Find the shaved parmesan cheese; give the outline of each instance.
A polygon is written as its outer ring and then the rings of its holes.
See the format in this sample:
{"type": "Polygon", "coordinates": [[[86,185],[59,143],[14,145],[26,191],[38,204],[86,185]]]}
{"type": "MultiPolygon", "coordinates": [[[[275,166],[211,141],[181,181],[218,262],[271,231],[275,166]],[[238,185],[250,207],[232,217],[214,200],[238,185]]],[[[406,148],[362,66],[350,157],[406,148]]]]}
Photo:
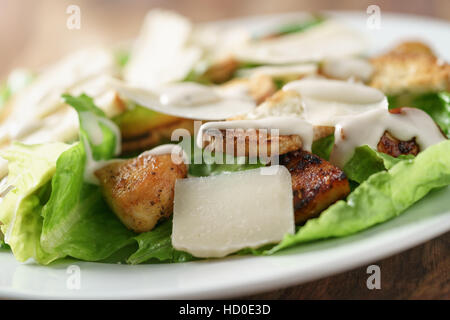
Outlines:
{"type": "Polygon", "coordinates": [[[174,116],[188,119],[209,120],[221,120],[241,114],[246,113],[253,109],[256,105],[253,99],[248,92],[248,87],[236,86],[227,88],[218,86],[207,86],[195,83],[185,82],[167,85],[152,89],[141,88],[129,85],[119,81],[112,81],[111,84],[119,93],[124,98],[131,100],[140,105],[161,113],[174,116]]]}
{"type": "Polygon", "coordinates": [[[131,84],[139,87],[150,88],[163,84],[183,80],[200,59],[203,53],[200,48],[189,43],[193,27],[189,20],[184,17],[173,12],[162,10],[154,10],[149,12],[146,18],[140,34],[132,50],[130,58],[124,70],[124,79],[131,84]]]}
{"type": "MultiPolygon", "coordinates": [[[[115,93],[108,84],[108,79],[115,75],[117,71],[114,58],[110,51],[102,48],[90,48],[72,54],[42,71],[33,82],[17,93],[12,99],[10,103],[11,112],[7,117],[0,128],[0,142],[6,146],[12,141],[20,141],[26,143],[66,142],[76,139],[78,134],[78,118],[75,111],[64,103],[61,98],[62,93],[69,93],[75,95],[85,93],[91,96],[98,107],[105,111],[108,116],[113,116],[121,112],[121,107],[117,102],[115,93]]],[[[1,178],[4,170],[0,171],[1,178]]]]}
{"type": "Polygon", "coordinates": [[[238,72],[238,76],[243,77],[249,77],[257,75],[266,75],[275,78],[287,78],[296,76],[297,77],[311,75],[316,74],[318,70],[317,64],[308,63],[303,64],[292,65],[274,66],[266,66],[251,68],[243,69],[238,72]]]}
{"type": "Polygon", "coordinates": [[[245,248],[257,248],[267,244],[276,243],[282,240],[285,234],[293,234],[295,229],[294,219],[291,177],[287,169],[282,166],[274,166],[270,176],[264,173],[261,169],[251,170],[203,178],[192,178],[177,180],[175,190],[172,242],[174,248],[188,252],[197,257],[222,257],[245,248]]]}
{"type": "Polygon", "coordinates": [[[322,67],[322,72],[327,76],[333,78],[345,80],[350,79],[355,79],[367,82],[373,74],[373,67],[371,63],[366,59],[359,58],[353,57],[347,57],[341,58],[328,59],[323,62],[322,67]]]}
{"type": "Polygon", "coordinates": [[[291,82],[282,87],[284,91],[294,91],[300,94],[304,111],[304,118],[314,125],[329,126],[333,126],[342,118],[367,112],[372,110],[379,109],[388,110],[388,104],[387,99],[381,91],[361,84],[344,81],[321,79],[305,79],[297,81],[291,82]]]}
{"type": "Polygon", "coordinates": [[[256,41],[251,41],[236,50],[235,56],[240,60],[266,64],[283,64],[307,62],[318,62],[328,58],[358,55],[364,52],[367,46],[366,42],[362,35],[358,34],[335,21],[326,21],[318,25],[303,32],[289,34],[271,39],[256,41]]]}

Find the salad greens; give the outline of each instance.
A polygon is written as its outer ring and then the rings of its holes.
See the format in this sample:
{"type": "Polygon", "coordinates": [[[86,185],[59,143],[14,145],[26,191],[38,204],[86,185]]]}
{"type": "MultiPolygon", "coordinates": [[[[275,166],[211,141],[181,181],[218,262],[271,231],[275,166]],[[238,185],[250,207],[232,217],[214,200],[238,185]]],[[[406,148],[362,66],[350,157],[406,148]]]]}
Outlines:
{"type": "Polygon", "coordinates": [[[316,26],[325,21],[324,17],[319,15],[315,15],[312,19],[303,22],[297,23],[293,23],[287,24],[278,28],[276,32],[276,34],[281,35],[285,35],[300,32],[302,32],[308,29],[316,26]]]}
{"type": "Polygon", "coordinates": [[[189,174],[197,177],[212,176],[227,173],[247,170],[259,168],[264,166],[264,164],[258,163],[253,164],[248,162],[248,158],[244,157],[234,157],[233,162],[229,164],[225,163],[225,158],[222,164],[215,163],[209,164],[204,163],[200,164],[191,164],[189,167],[189,174]]]}
{"type": "Polygon", "coordinates": [[[408,95],[389,97],[389,109],[405,106],[418,108],[428,113],[439,126],[445,135],[450,139],[450,92],[443,91],[438,93],[429,93],[421,95],[408,95]]]}
{"type": "Polygon", "coordinates": [[[325,238],[346,236],[363,230],[377,224],[388,220],[400,214],[413,204],[422,198],[432,189],[450,185],[450,141],[444,141],[418,154],[416,158],[405,161],[401,161],[394,165],[387,171],[383,171],[373,174],[350,194],[346,200],[339,201],[321,213],[320,217],[310,220],[293,235],[286,235],[283,241],[265,253],[271,254],[288,247],[301,243],[325,238]]]}
{"type": "Polygon", "coordinates": [[[50,181],[55,172],[57,160],[61,153],[69,148],[67,144],[58,143],[30,146],[16,143],[9,149],[1,153],[2,157],[9,161],[9,183],[15,187],[4,197],[0,205],[0,221],[2,221],[1,230],[18,261],[25,261],[32,258],[41,263],[48,263],[59,257],[48,253],[43,250],[40,241],[43,219],[41,214],[43,206],[48,198],[48,194],[50,190],[50,181]]]}
{"type": "MultiPolygon", "coordinates": [[[[121,260],[130,264],[191,261],[196,259],[190,254],[173,249],[171,242],[172,220],[162,222],[151,231],[137,235],[122,224],[104,201],[99,187],[85,181],[85,167],[90,156],[95,160],[107,160],[115,158],[120,141],[114,123],[106,118],[103,112],[95,106],[92,99],[84,94],[77,97],[64,95],[64,100],[78,112],[80,121],[80,142],[72,145],[56,143],[29,146],[17,143],[0,155],[9,161],[9,182],[13,187],[0,203],[0,227],[12,252],[19,261],[25,261],[31,258],[41,264],[47,264],[58,259],[69,257],[90,261],[115,262],[116,256],[125,255],[121,260]],[[92,133],[93,127],[100,130],[101,141],[92,133]]],[[[301,243],[320,239],[350,235],[397,216],[433,189],[450,184],[450,141],[444,141],[425,150],[415,157],[409,156],[394,158],[373,150],[367,146],[357,148],[351,160],[345,165],[344,170],[350,179],[359,184],[345,200],[339,201],[327,209],[317,218],[307,221],[295,235],[287,235],[280,244],[255,250],[244,250],[237,254],[272,254],[282,249],[301,243]]],[[[194,164],[190,166],[190,174],[194,176],[207,176],[262,167],[260,163],[252,164],[245,158],[235,158],[235,164],[194,164]]],[[[328,160],[334,140],[333,134],[313,143],[313,152],[328,160]]],[[[195,155],[194,150],[190,150],[192,159],[195,155]]],[[[1,248],[8,247],[1,241],[1,248]]]]}
{"type": "Polygon", "coordinates": [[[156,261],[174,262],[185,262],[195,260],[193,256],[187,253],[173,249],[171,241],[172,225],[172,221],[168,220],[159,225],[158,227],[151,231],[138,235],[135,239],[138,243],[139,249],[128,258],[127,262],[131,264],[138,264],[151,261],[150,260],[156,261]]]}
{"type": "Polygon", "coordinates": [[[276,28],[276,29],[264,34],[259,34],[254,37],[255,39],[259,39],[274,35],[275,36],[282,36],[295,33],[303,32],[307,30],[320,24],[326,20],[325,17],[317,14],[307,20],[299,22],[292,22],[281,26],[276,28]]]}
{"type": "Polygon", "coordinates": [[[312,152],[323,159],[324,159],[328,161],[330,157],[333,148],[334,142],[334,134],[331,134],[331,135],[321,138],[313,142],[312,147],[312,152]]]}
{"type": "Polygon", "coordinates": [[[84,181],[84,173],[87,160],[86,153],[92,151],[94,160],[108,160],[115,156],[116,144],[120,143],[117,139],[113,130],[105,124],[107,120],[102,111],[94,105],[92,99],[85,95],[75,97],[64,95],[65,102],[72,105],[79,114],[80,122],[80,133],[81,139],[85,143],[78,143],[60,156],[56,165],[56,173],[52,180],[52,192],[49,200],[45,205],[42,211],[42,215],[44,219],[41,236],[41,243],[46,252],[52,253],[56,256],[61,257],[69,256],[84,260],[95,261],[104,259],[123,247],[131,243],[134,233],[125,228],[123,224],[113,214],[103,199],[99,187],[88,183],[84,181]],[[103,120],[97,124],[101,127],[103,138],[100,144],[94,143],[93,138],[85,127],[90,118],[103,120]],[[90,150],[86,150],[86,143],[90,144],[90,150]]]}
{"type": "Polygon", "coordinates": [[[345,165],[343,169],[349,179],[358,183],[359,184],[368,179],[371,175],[384,170],[388,170],[398,163],[404,160],[409,160],[415,157],[411,155],[402,155],[396,158],[393,157],[384,153],[378,152],[366,145],[356,148],[353,156],[345,165]]]}

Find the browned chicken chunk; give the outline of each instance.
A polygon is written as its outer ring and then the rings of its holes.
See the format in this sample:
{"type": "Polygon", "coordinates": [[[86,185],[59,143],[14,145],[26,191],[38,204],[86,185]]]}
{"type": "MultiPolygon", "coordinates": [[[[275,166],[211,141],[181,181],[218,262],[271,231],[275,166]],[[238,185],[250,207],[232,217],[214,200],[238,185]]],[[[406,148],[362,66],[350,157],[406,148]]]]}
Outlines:
{"type": "Polygon", "coordinates": [[[194,121],[189,119],[181,119],[181,118],[170,123],[165,123],[160,126],[151,128],[141,132],[140,135],[130,136],[125,136],[122,130],[122,153],[126,155],[132,153],[142,152],[143,150],[147,150],[152,148],[163,143],[171,141],[171,136],[174,131],[178,129],[187,129],[192,135],[194,132],[194,121]]]}
{"type": "Polygon", "coordinates": [[[233,75],[239,66],[239,61],[232,57],[228,57],[216,62],[208,68],[204,75],[205,80],[209,81],[213,83],[218,84],[225,82],[231,79],[233,75]]]}
{"type": "Polygon", "coordinates": [[[302,147],[302,139],[297,135],[291,135],[271,136],[269,131],[262,132],[256,129],[240,130],[230,130],[213,130],[212,136],[208,131],[204,133],[204,141],[213,148],[215,152],[223,152],[238,156],[257,157],[261,153],[268,156],[283,154],[296,150],[302,147]],[[227,148],[227,142],[232,148],[227,148]]]}
{"type": "Polygon", "coordinates": [[[152,230],[160,219],[169,217],[172,213],[174,196],[174,187],[177,179],[185,178],[187,174],[187,168],[184,163],[178,164],[174,164],[170,154],[158,155],[151,155],[144,153],[138,157],[130,160],[110,164],[102,168],[95,173],[99,179],[102,191],[109,205],[118,217],[124,224],[128,228],[139,233],[152,230]]]}
{"type": "Polygon", "coordinates": [[[387,131],[386,131],[381,138],[377,146],[378,151],[389,155],[393,157],[397,157],[401,155],[408,155],[410,154],[415,156],[420,152],[419,147],[416,142],[414,138],[408,141],[403,141],[398,139],[393,136],[387,131]]]}
{"type": "Polygon", "coordinates": [[[284,155],[280,157],[280,164],[286,166],[291,174],[292,180],[294,204],[295,216],[295,221],[297,224],[302,223],[311,218],[317,217],[322,211],[335,202],[346,197],[350,191],[349,183],[344,172],[337,167],[313,154],[302,150],[298,150],[284,155]]]}
{"type": "MultiPolygon", "coordinates": [[[[397,157],[401,155],[406,155],[410,154],[416,156],[420,151],[420,149],[414,138],[408,141],[400,140],[393,136],[390,132],[386,131],[380,139],[377,145],[377,151],[387,154],[393,157],[397,157]]],[[[402,113],[402,108],[396,108],[388,111],[393,114],[398,114],[402,113]]]]}

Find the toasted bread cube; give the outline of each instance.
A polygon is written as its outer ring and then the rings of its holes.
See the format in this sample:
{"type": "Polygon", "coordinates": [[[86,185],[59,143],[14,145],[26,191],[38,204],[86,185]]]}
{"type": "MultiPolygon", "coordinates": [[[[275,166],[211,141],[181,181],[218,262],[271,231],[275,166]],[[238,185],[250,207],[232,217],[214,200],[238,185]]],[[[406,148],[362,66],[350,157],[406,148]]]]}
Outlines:
{"type": "Polygon", "coordinates": [[[374,58],[370,61],[374,67],[374,74],[371,80],[370,85],[381,90],[386,94],[391,95],[406,94],[404,93],[419,94],[446,90],[450,90],[450,65],[442,61],[435,56],[430,48],[424,44],[416,42],[406,42],[399,45],[389,52],[380,56],[374,58]]]}

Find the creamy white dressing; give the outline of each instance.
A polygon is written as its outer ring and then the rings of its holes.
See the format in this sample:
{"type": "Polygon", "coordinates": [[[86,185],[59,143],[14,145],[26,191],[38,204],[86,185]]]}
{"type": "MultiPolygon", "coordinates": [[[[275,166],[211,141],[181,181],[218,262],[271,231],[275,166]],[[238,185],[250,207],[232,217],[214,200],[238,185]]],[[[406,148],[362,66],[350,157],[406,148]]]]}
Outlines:
{"type": "Polygon", "coordinates": [[[176,84],[163,88],[160,93],[160,101],[162,105],[173,105],[190,107],[192,106],[218,102],[221,99],[217,93],[209,87],[201,85],[196,83],[190,82],[185,82],[187,83],[176,84]]]}
{"type": "Polygon", "coordinates": [[[184,163],[187,165],[189,164],[189,159],[187,155],[180,145],[173,144],[165,144],[156,147],[150,150],[144,152],[139,156],[148,155],[152,155],[156,156],[160,155],[171,154],[172,158],[172,160],[175,164],[179,164],[184,163]]]}
{"type": "Polygon", "coordinates": [[[319,79],[305,79],[287,83],[283,88],[284,91],[295,91],[301,95],[301,101],[303,109],[303,117],[308,121],[314,125],[327,126],[333,126],[342,118],[367,112],[371,110],[388,110],[388,104],[387,99],[381,91],[360,84],[337,80],[319,79]]]}
{"type": "Polygon", "coordinates": [[[352,156],[355,148],[367,144],[373,149],[377,149],[377,144],[385,131],[389,131],[392,135],[398,139],[406,141],[415,138],[421,152],[430,146],[440,142],[446,140],[438,127],[429,115],[420,109],[412,108],[402,108],[400,114],[393,114],[383,110],[375,110],[362,114],[346,118],[337,123],[335,129],[335,144],[329,161],[342,168],[352,156]]]}
{"type": "Polygon", "coordinates": [[[272,129],[279,130],[279,135],[298,135],[302,140],[302,149],[309,151],[311,151],[311,149],[313,138],[313,127],[310,123],[298,118],[282,117],[271,117],[273,118],[268,118],[256,120],[236,120],[232,121],[210,122],[203,124],[199,130],[196,139],[197,146],[201,148],[203,147],[203,134],[209,130],[214,129],[218,130],[235,129],[265,129],[270,130],[272,129]]]}
{"type": "MultiPolygon", "coordinates": [[[[84,129],[94,145],[100,145],[103,141],[103,133],[100,124],[102,124],[111,130],[114,134],[116,138],[115,155],[119,155],[121,151],[121,134],[119,128],[111,121],[86,112],[81,112],[79,116],[83,124],[84,129]]],[[[86,158],[84,174],[84,180],[89,183],[98,185],[99,181],[95,174],[96,171],[109,164],[114,162],[123,161],[122,159],[102,160],[95,160],[93,157],[93,153],[89,142],[84,135],[82,138],[82,142],[85,149],[86,158]]]]}
{"type": "Polygon", "coordinates": [[[366,59],[354,57],[344,57],[342,58],[326,59],[322,65],[322,72],[327,76],[333,78],[345,80],[350,79],[355,79],[360,80],[365,82],[369,80],[373,73],[373,67],[371,63],[366,59]]]}
{"type": "Polygon", "coordinates": [[[250,95],[247,88],[242,85],[231,86],[206,86],[199,84],[186,82],[167,85],[158,88],[150,89],[135,87],[119,81],[111,81],[111,85],[125,98],[132,100],[142,106],[161,113],[188,119],[209,120],[221,120],[246,113],[255,108],[256,104],[250,95]]]}

